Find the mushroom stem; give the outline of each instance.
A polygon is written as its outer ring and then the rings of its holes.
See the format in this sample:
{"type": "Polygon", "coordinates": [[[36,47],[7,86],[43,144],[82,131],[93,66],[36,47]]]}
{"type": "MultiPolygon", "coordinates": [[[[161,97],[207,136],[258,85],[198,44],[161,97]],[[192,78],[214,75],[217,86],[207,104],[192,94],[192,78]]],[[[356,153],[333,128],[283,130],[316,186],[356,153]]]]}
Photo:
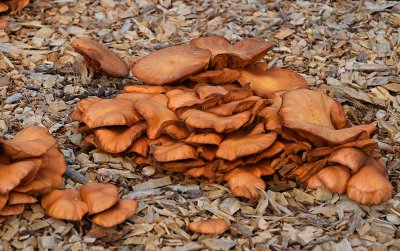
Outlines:
{"type": "Polygon", "coordinates": [[[84,184],[88,183],[89,179],[72,168],[69,165],[64,174],[65,177],[68,178],[77,183],[84,184]]]}

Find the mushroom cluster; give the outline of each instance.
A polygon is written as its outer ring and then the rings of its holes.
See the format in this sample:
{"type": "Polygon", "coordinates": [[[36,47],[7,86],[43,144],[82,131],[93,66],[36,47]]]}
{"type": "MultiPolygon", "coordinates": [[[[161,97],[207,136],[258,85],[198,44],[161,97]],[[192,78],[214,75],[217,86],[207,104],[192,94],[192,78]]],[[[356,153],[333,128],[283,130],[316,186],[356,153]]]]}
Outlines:
{"type": "Polygon", "coordinates": [[[137,202],[135,200],[119,198],[119,190],[115,185],[109,184],[105,184],[94,182],[90,182],[82,186],[80,190],[67,189],[63,190],[54,190],[43,197],[42,202],[42,206],[48,216],[59,219],[75,221],[80,221],[87,214],[91,216],[91,221],[98,225],[105,227],[113,227],[123,222],[136,213],[138,206],[137,202]]]}
{"type": "Polygon", "coordinates": [[[18,215],[24,211],[25,205],[37,202],[36,195],[48,192],[63,184],[63,180],[62,176],[66,169],[64,155],[60,152],[57,141],[51,136],[46,128],[35,126],[30,126],[17,133],[13,139],[9,140],[0,139],[0,222],[5,221],[7,216],[18,215]]]}
{"type": "Polygon", "coordinates": [[[20,11],[24,8],[29,4],[29,0],[7,0],[5,1],[0,1],[0,13],[8,11],[10,11],[10,14],[14,14],[20,11]]]}
{"type": "Polygon", "coordinates": [[[322,92],[307,89],[307,83],[303,77],[290,69],[272,68],[260,61],[271,47],[272,43],[251,39],[245,39],[233,45],[221,36],[195,38],[187,45],[174,46],[156,51],[138,60],[132,68],[132,74],[146,84],[129,84],[124,87],[125,92],[112,99],[89,98],[78,101],[77,108],[72,114],[72,119],[80,122],[80,131],[88,133],[82,144],[90,144],[108,153],[133,155],[138,166],[155,165],[169,172],[181,172],[190,177],[203,177],[209,180],[226,182],[234,195],[247,198],[256,198],[260,195],[258,189],[267,189],[263,177],[276,173],[283,178],[293,178],[311,188],[325,186],[334,192],[347,193],[350,198],[364,204],[377,204],[392,197],[392,189],[385,167],[374,158],[380,158],[373,151],[378,145],[370,136],[376,128],[371,125],[351,126],[340,104],[322,92]]]}

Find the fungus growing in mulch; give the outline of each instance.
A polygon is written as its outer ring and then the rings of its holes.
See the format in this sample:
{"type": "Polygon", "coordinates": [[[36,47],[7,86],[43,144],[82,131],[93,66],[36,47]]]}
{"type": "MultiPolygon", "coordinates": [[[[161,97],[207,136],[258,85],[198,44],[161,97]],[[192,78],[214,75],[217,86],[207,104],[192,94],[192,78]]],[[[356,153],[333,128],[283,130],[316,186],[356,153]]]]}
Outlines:
{"type": "Polygon", "coordinates": [[[76,221],[80,221],[83,217],[88,211],[88,205],[83,201],[79,191],[75,190],[55,190],[43,196],[41,203],[42,207],[45,209],[46,215],[59,219],[69,220],[76,221]]]}
{"type": "Polygon", "coordinates": [[[82,199],[88,206],[88,211],[89,215],[94,214],[105,211],[113,206],[118,203],[119,199],[119,193],[118,189],[115,185],[109,184],[105,184],[94,182],[89,182],[80,188],[80,195],[82,199]]]}
{"type": "Polygon", "coordinates": [[[30,1],[28,0],[7,0],[9,1],[0,2],[0,13],[2,12],[11,11],[8,13],[12,14],[15,14],[19,12],[23,9],[28,5],[30,1]]]}
{"type": "Polygon", "coordinates": [[[128,199],[120,199],[117,204],[110,208],[95,215],[92,220],[95,224],[105,227],[112,227],[117,225],[123,222],[132,216],[136,213],[138,207],[138,203],[134,200],[128,199]]]}
{"type": "Polygon", "coordinates": [[[224,219],[207,219],[205,220],[195,221],[190,223],[188,226],[190,230],[196,233],[213,235],[217,235],[222,234],[229,229],[229,226],[224,219]]]}

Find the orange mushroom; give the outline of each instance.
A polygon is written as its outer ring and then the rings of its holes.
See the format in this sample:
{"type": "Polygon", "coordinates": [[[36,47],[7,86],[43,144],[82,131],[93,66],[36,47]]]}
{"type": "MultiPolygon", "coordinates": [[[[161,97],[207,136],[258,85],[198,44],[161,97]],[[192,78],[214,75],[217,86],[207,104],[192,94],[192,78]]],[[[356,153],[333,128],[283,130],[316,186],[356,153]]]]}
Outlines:
{"type": "Polygon", "coordinates": [[[189,135],[190,133],[188,129],[186,127],[174,124],[170,124],[163,128],[162,133],[163,134],[169,135],[171,137],[177,140],[182,140],[186,139],[189,135]]]}
{"type": "Polygon", "coordinates": [[[115,96],[115,99],[126,99],[134,101],[143,100],[147,99],[153,96],[154,94],[141,93],[137,93],[131,92],[133,93],[122,93],[115,96]]]}
{"type": "Polygon", "coordinates": [[[226,95],[229,91],[224,88],[225,87],[220,86],[216,86],[203,84],[200,84],[195,87],[195,90],[200,99],[205,99],[213,97],[218,97],[226,95]]]}
{"type": "Polygon", "coordinates": [[[5,11],[10,10],[10,14],[15,14],[19,12],[23,9],[29,4],[29,0],[9,0],[4,3],[1,3],[0,1],[0,12],[4,12],[5,11]],[[4,5],[7,7],[6,9],[4,6],[4,5]]]}
{"type": "Polygon", "coordinates": [[[342,108],[336,101],[322,93],[315,91],[303,89],[288,91],[283,96],[283,102],[279,113],[283,121],[283,125],[288,128],[294,130],[302,136],[310,139],[311,143],[319,140],[320,139],[331,144],[338,145],[352,140],[369,138],[371,134],[376,128],[375,126],[365,125],[356,126],[348,128],[344,128],[347,121],[342,108]]]}
{"type": "Polygon", "coordinates": [[[222,136],[220,134],[214,133],[191,133],[184,141],[185,143],[195,145],[201,145],[205,144],[214,145],[218,145],[220,144],[222,140],[222,136]]]}
{"type": "Polygon", "coordinates": [[[124,91],[128,93],[133,93],[152,94],[159,94],[164,93],[167,91],[165,87],[161,86],[140,85],[125,85],[123,88],[124,91]]]}
{"type": "Polygon", "coordinates": [[[266,186],[265,182],[260,178],[249,172],[245,171],[242,169],[236,170],[238,169],[233,169],[233,170],[224,175],[224,180],[227,181],[229,187],[233,195],[250,199],[254,198],[258,198],[259,196],[258,188],[265,190],[266,186]]]}
{"type": "MultiPolygon", "coordinates": [[[[8,28],[9,24],[8,20],[3,18],[1,18],[0,21],[0,30],[4,30],[8,28]]],[[[4,12],[2,10],[4,9],[4,5],[6,4],[0,2],[0,12],[4,12]]]]}
{"type": "Polygon", "coordinates": [[[195,149],[191,146],[184,143],[176,143],[172,145],[163,146],[159,146],[154,149],[153,155],[155,160],[159,162],[167,162],[180,160],[197,159],[197,154],[195,149]]]}
{"type": "Polygon", "coordinates": [[[184,91],[178,89],[167,92],[166,95],[168,98],[168,108],[175,112],[178,115],[190,108],[194,107],[198,109],[203,110],[213,107],[220,102],[221,97],[213,97],[206,99],[200,99],[195,91],[184,91]]]}
{"type": "Polygon", "coordinates": [[[213,178],[218,167],[221,161],[222,160],[214,160],[216,161],[209,162],[207,163],[203,166],[191,168],[184,173],[185,176],[196,177],[204,177],[210,179],[212,179],[213,178]]]}
{"type": "Polygon", "coordinates": [[[81,120],[91,129],[100,127],[109,126],[130,126],[134,124],[143,119],[141,115],[136,111],[135,106],[135,102],[131,100],[123,99],[104,99],[91,105],[83,115],[81,120]]]}
{"type": "Polygon", "coordinates": [[[327,159],[323,159],[312,162],[309,162],[305,163],[298,167],[288,174],[288,178],[295,177],[296,177],[298,181],[303,182],[307,181],[313,174],[315,174],[325,167],[327,162],[327,159]]]}
{"type": "Polygon", "coordinates": [[[92,220],[95,224],[105,227],[112,227],[117,225],[123,222],[127,219],[136,214],[138,206],[138,204],[135,200],[129,199],[120,199],[119,202],[112,207],[106,210],[95,215],[92,220]]]}
{"type": "Polygon", "coordinates": [[[219,36],[210,36],[206,37],[202,37],[191,40],[190,44],[194,45],[200,48],[210,50],[212,54],[211,64],[211,68],[219,69],[228,68],[232,69],[241,68],[251,65],[257,62],[262,59],[269,49],[273,46],[273,42],[266,42],[254,39],[244,39],[233,45],[229,44],[231,43],[223,37],[219,36]]]}
{"type": "Polygon", "coordinates": [[[0,2],[0,14],[2,12],[6,12],[9,8],[7,4],[2,2],[0,2]]]}
{"type": "Polygon", "coordinates": [[[342,166],[338,165],[340,166],[329,166],[324,168],[318,172],[318,177],[319,179],[330,191],[335,192],[341,194],[345,193],[347,188],[347,184],[349,180],[350,176],[350,170],[346,167],[342,166]]]}
{"type": "Polygon", "coordinates": [[[162,163],[162,164],[161,168],[167,171],[174,172],[183,172],[191,168],[203,166],[205,165],[205,162],[201,159],[195,159],[197,160],[193,160],[175,161],[162,163]]]}
{"type": "Polygon", "coordinates": [[[9,194],[7,193],[3,193],[5,194],[0,194],[0,210],[6,206],[9,198],[9,194]]]}
{"type": "Polygon", "coordinates": [[[36,203],[38,200],[34,197],[30,195],[12,191],[14,192],[10,192],[9,196],[8,205],[26,204],[28,204],[36,203]]]}
{"type": "Polygon", "coordinates": [[[307,180],[307,188],[310,189],[316,189],[324,186],[324,184],[321,180],[318,175],[318,173],[314,174],[307,180]]]}
{"type": "Polygon", "coordinates": [[[105,184],[94,182],[90,182],[81,187],[79,192],[82,199],[86,204],[88,208],[89,215],[94,214],[105,211],[113,206],[118,203],[119,199],[119,192],[118,188],[114,185],[110,184],[105,184]]]}
{"type": "Polygon", "coordinates": [[[275,156],[280,153],[285,149],[285,145],[281,142],[279,141],[275,141],[272,145],[262,152],[260,153],[255,154],[246,159],[246,164],[253,164],[259,162],[260,160],[270,158],[275,156]]]}
{"type": "Polygon", "coordinates": [[[43,196],[42,201],[42,206],[45,210],[46,214],[54,218],[68,220],[76,221],[80,221],[84,215],[88,212],[88,207],[86,203],[82,199],[79,191],[75,190],[53,190],[53,191],[43,196]]]}
{"type": "Polygon", "coordinates": [[[103,45],[89,38],[83,37],[82,38],[78,38],[72,41],[71,45],[77,52],[83,56],[85,60],[82,65],[85,69],[87,67],[89,71],[89,79],[92,79],[95,72],[100,72],[108,76],[114,77],[118,77],[122,78],[127,77],[129,73],[129,69],[127,65],[123,59],[119,56],[103,45]]]}
{"type": "Polygon", "coordinates": [[[240,75],[239,71],[230,69],[229,68],[225,68],[221,70],[219,70],[205,71],[190,77],[190,80],[201,83],[207,83],[218,84],[229,83],[235,81],[240,75]]]}
{"type": "Polygon", "coordinates": [[[206,219],[208,220],[203,220],[192,222],[188,225],[189,229],[194,232],[196,233],[213,235],[217,235],[222,234],[227,230],[229,229],[229,227],[225,220],[221,219],[206,219]]]}
{"type": "Polygon", "coordinates": [[[378,161],[377,161],[372,158],[368,158],[364,166],[360,168],[358,172],[353,175],[350,179],[347,185],[347,194],[349,198],[353,200],[362,204],[375,205],[388,200],[392,197],[393,188],[391,184],[385,175],[387,170],[383,170],[378,161]]]}
{"type": "Polygon", "coordinates": [[[211,55],[210,51],[202,49],[192,45],[182,45],[180,46],[175,46],[163,49],[153,52],[146,56],[138,60],[132,68],[132,72],[134,76],[148,84],[155,85],[165,85],[182,82],[194,74],[207,68],[211,55]]]}
{"type": "Polygon", "coordinates": [[[27,161],[21,161],[8,165],[0,166],[0,194],[5,194],[9,192],[19,185],[21,182],[25,177],[33,172],[38,168],[35,162],[33,161],[25,160],[27,161]]]}
{"type": "Polygon", "coordinates": [[[120,153],[124,151],[130,147],[136,139],[138,139],[146,130],[147,126],[145,122],[140,122],[130,127],[116,128],[111,129],[105,128],[100,128],[95,130],[94,133],[95,137],[94,140],[96,147],[106,152],[111,153],[120,153]]]}
{"type": "Polygon", "coordinates": [[[25,204],[17,204],[15,205],[8,205],[4,207],[0,210],[0,216],[10,216],[17,215],[21,214],[24,210],[25,206],[25,204]]]}
{"type": "Polygon", "coordinates": [[[281,132],[282,126],[282,122],[280,116],[278,115],[278,111],[275,107],[271,106],[267,106],[267,107],[262,108],[258,113],[259,116],[265,119],[265,129],[271,131],[281,132]]]}
{"type": "Polygon", "coordinates": [[[362,151],[355,148],[347,147],[343,148],[341,148],[337,150],[330,155],[328,159],[329,162],[333,163],[337,163],[347,167],[352,170],[353,173],[357,172],[364,164],[368,158],[366,154],[362,151]]]}
{"type": "Polygon", "coordinates": [[[261,98],[256,96],[251,96],[241,100],[235,101],[223,104],[207,109],[206,111],[220,116],[230,116],[241,112],[246,111],[252,108],[258,100],[262,99],[261,98]]]}
{"type": "Polygon", "coordinates": [[[147,157],[149,152],[149,146],[147,142],[147,137],[142,136],[133,143],[132,146],[126,151],[129,153],[133,152],[134,153],[138,154],[143,157],[147,157]]]}
{"type": "Polygon", "coordinates": [[[196,148],[196,149],[198,156],[203,158],[209,161],[211,161],[215,159],[217,150],[218,150],[218,147],[214,145],[202,145],[196,148]]]}
{"type": "Polygon", "coordinates": [[[302,76],[295,72],[289,69],[274,68],[265,70],[265,71],[252,68],[238,70],[240,71],[240,77],[236,80],[243,86],[249,84],[251,89],[259,96],[264,97],[269,97],[273,96],[275,92],[285,91],[295,89],[303,88],[307,88],[307,82],[302,76]]]}

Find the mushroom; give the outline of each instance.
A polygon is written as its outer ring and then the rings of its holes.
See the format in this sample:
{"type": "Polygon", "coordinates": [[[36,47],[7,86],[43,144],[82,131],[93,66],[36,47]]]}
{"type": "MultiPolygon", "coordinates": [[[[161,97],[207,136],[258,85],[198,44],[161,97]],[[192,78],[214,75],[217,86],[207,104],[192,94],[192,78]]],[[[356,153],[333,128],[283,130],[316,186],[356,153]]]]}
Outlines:
{"type": "Polygon", "coordinates": [[[215,159],[217,150],[218,150],[218,147],[214,145],[202,145],[196,148],[196,149],[198,156],[203,158],[209,161],[211,161],[215,159]]]}
{"type": "Polygon", "coordinates": [[[138,139],[146,130],[147,126],[145,122],[139,122],[132,126],[128,127],[116,128],[110,129],[106,127],[97,129],[94,132],[95,137],[94,140],[96,146],[100,149],[106,152],[111,153],[120,153],[124,151],[130,147],[136,139],[138,139]]]}
{"type": "Polygon", "coordinates": [[[8,165],[0,166],[0,194],[5,194],[9,192],[18,186],[24,179],[28,175],[34,173],[38,168],[37,164],[33,161],[25,160],[26,161],[21,161],[8,165]]]}
{"type": "Polygon", "coordinates": [[[347,194],[349,198],[353,200],[362,204],[375,205],[388,200],[392,197],[393,188],[391,184],[385,175],[387,175],[387,171],[382,169],[378,161],[377,161],[372,158],[368,158],[364,166],[360,168],[358,172],[353,175],[350,179],[347,185],[347,194]]]}
{"type": "Polygon", "coordinates": [[[330,191],[335,192],[341,194],[345,193],[347,188],[347,184],[349,180],[350,176],[350,171],[347,167],[338,165],[340,166],[330,166],[326,167],[319,171],[317,175],[319,179],[330,191]]]}
{"type": "Polygon", "coordinates": [[[287,142],[283,145],[285,145],[285,149],[284,151],[286,155],[291,154],[291,153],[296,154],[301,151],[307,151],[311,150],[312,147],[310,143],[306,142],[299,141],[297,142],[287,142]]]}
{"type": "Polygon", "coordinates": [[[133,92],[129,93],[121,93],[115,96],[115,99],[128,99],[133,101],[144,100],[149,98],[153,96],[155,94],[140,93],[136,93],[133,92]]]}
{"type": "Polygon", "coordinates": [[[228,231],[229,227],[225,220],[221,219],[206,219],[208,220],[203,220],[192,222],[188,225],[189,229],[194,232],[197,233],[203,234],[218,235],[224,233],[227,229],[228,231]]]}
{"type": "Polygon", "coordinates": [[[321,180],[318,175],[318,173],[314,174],[307,180],[307,188],[310,189],[316,189],[324,186],[324,184],[321,180]]]}
{"type": "Polygon", "coordinates": [[[256,63],[263,58],[269,49],[273,46],[273,42],[266,42],[254,39],[244,39],[240,41],[233,45],[229,44],[231,43],[223,37],[219,36],[210,36],[206,37],[202,37],[191,40],[190,44],[198,47],[204,49],[210,50],[212,54],[211,64],[211,68],[220,69],[227,68],[234,69],[239,68],[243,68],[252,64],[256,63]]]}
{"type": "Polygon", "coordinates": [[[141,85],[125,85],[123,88],[124,91],[128,93],[132,93],[151,94],[159,94],[164,93],[167,91],[165,87],[161,86],[157,86],[141,85]]]}
{"type": "Polygon", "coordinates": [[[218,84],[229,83],[235,81],[240,75],[239,71],[230,69],[229,68],[225,68],[221,70],[219,70],[205,71],[197,74],[190,77],[190,80],[193,81],[201,83],[205,83],[218,84]]]}
{"type": "Polygon", "coordinates": [[[280,153],[285,149],[285,145],[281,142],[279,141],[275,141],[272,145],[262,152],[260,153],[258,153],[248,157],[245,162],[247,164],[254,164],[260,161],[260,160],[270,158],[275,156],[280,153]]]}
{"type": "Polygon", "coordinates": [[[9,11],[8,10],[9,8],[7,4],[2,2],[0,2],[0,13],[3,12],[9,11]]]}
{"type": "Polygon", "coordinates": [[[175,112],[178,115],[190,108],[194,107],[203,110],[216,106],[220,101],[221,97],[219,96],[206,99],[200,99],[195,91],[191,91],[173,90],[175,91],[170,91],[166,93],[168,100],[168,108],[175,112]]]}
{"type": "Polygon", "coordinates": [[[240,135],[236,136],[236,135],[226,138],[219,146],[216,156],[219,158],[231,161],[235,160],[242,157],[247,156],[254,154],[259,153],[265,150],[273,144],[277,137],[277,134],[273,132],[272,133],[247,136],[240,135]]]}
{"type": "Polygon", "coordinates": [[[325,167],[327,162],[327,159],[322,159],[312,162],[307,162],[303,164],[289,173],[288,178],[295,177],[296,177],[298,181],[303,182],[307,181],[313,174],[315,174],[325,167]]]}
{"type": "Polygon", "coordinates": [[[195,87],[195,90],[200,99],[205,99],[213,97],[218,97],[226,95],[229,91],[224,88],[225,87],[220,86],[216,86],[203,84],[200,84],[195,87]]]}
{"type": "Polygon", "coordinates": [[[307,89],[307,82],[302,76],[295,72],[289,69],[276,68],[268,69],[264,71],[252,68],[246,69],[239,69],[240,77],[236,80],[243,86],[249,84],[251,89],[259,96],[264,97],[269,97],[273,96],[275,92],[285,91],[295,89],[303,88],[307,89]]]}
{"type": "MultiPolygon", "coordinates": [[[[29,0],[9,0],[4,4],[8,5],[8,7],[10,10],[10,14],[14,14],[19,12],[29,4],[29,0]]],[[[6,11],[7,11],[7,9],[3,10],[6,11]]],[[[1,10],[0,12],[2,12],[1,10]]]]}
{"type": "Polygon", "coordinates": [[[345,166],[352,170],[353,173],[357,172],[364,164],[365,163],[367,159],[367,155],[362,151],[355,148],[347,147],[343,148],[341,148],[337,150],[330,155],[328,159],[329,162],[333,163],[337,163],[345,166]]]}
{"type": "Polygon", "coordinates": [[[0,216],[10,216],[17,215],[21,214],[24,210],[25,206],[25,204],[17,204],[15,205],[8,205],[4,207],[0,210],[0,216]]]}
{"type": "Polygon", "coordinates": [[[294,130],[302,136],[309,139],[314,143],[319,139],[334,145],[339,145],[352,140],[369,138],[369,137],[376,127],[371,125],[361,125],[348,128],[344,128],[347,121],[342,108],[339,103],[324,94],[317,91],[302,89],[289,91],[283,94],[283,101],[282,106],[279,112],[285,127],[294,130]]]}
{"type": "Polygon", "coordinates": [[[80,221],[84,215],[88,212],[88,207],[86,203],[82,199],[79,191],[75,190],[53,190],[53,191],[43,196],[42,201],[42,206],[45,210],[46,214],[54,218],[68,220],[76,221],[80,221]]]}
{"type": "Polygon", "coordinates": [[[160,146],[156,147],[153,152],[154,159],[159,162],[167,162],[181,160],[197,159],[197,154],[195,149],[191,146],[184,143],[176,143],[172,145],[162,146],[160,146]]]}
{"type": "Polygon", "coordinates": [[[104,99],[100,101],[93,104],[84,112],[82,116],[82,120],[88,127],[92,129],[100,127],[109,126],[130,126],[134,124],[143,119],[142,117],[135,108],[135,102],[131,100],[123,99],[104,99]]]}
{"type": "Polygon", "coordinates": [[[134,215],[137,212],[138,204],[135,200],[129,199],[120,199],[119,202],[112,207],[106,210],[95,215],[92,220],[95,224],[105,227],[112,227],[117,225],[123,222],[127,219],[134,215]]]}
{"type": "Polygon", "coordinates": [[[90,182],[82,186],[79,192],[82,199],[87,205],[89,215],[94,214],[105,211],[113,206],[118,203],[119,199],[119,192],[118,188],[114,185],[110,184],[105,184],[94,182],[90,182]]]}
{"type": "Polygon", "coordinates": [[[212,179],[214,176],[215,172],[217,169],[221,161],[222,160],[214,160],[216,161],[209,162],[207,163],[203,166],[191,168],[184,173],[185,176],[196,177],[204,177],[210,179],[212,179]]]}
{"type": "MultiPolygon", "coordinates": [[[[9,23],[7,19],[1,18],[0,21],[0,30],[4,30],[8,28],[9,23]]],[[[4,6],[5,4],[0,2],[0,13],[3,12],[4,6]]]]}
{"type": "Polygon", "coordinates": [[[5,194],[0,194],[0,210],[6,206],[9,198],[9,193],[3,193],[5,194]]]}
{"type": "Polygon", "coordinates": [[[163,163],[162,164],[161,168],[168,171],[173,172],[183,172],[191,168],[203,166],[205,165],[205,162],[201,159],[195,159],[197,160],[193,160],[175,161],[163,163]]]}
{"type": "Polygon", "coordinates": [[[12,191],[11,193],[10,191],[8,202],[7,204],[10,205],[25,204],[29,204],[36,203],[38,200],[34,197],[30,195],[22,193],[12,191]]]}
{"type": "Polygon", "coordinates": [[[190,133],[188,129],[186,127],[174,124],[170,124],[163,128],[162,133],[163,134],[169,135],[171,137],[177,140],[182,140],[186,139],[189,135],[190,133]]]}
{"type": "Polygon", "coordinates": [[[282,122],[280,116],[278,115],[278,111],[275,107],[271,106],[268,106],[263,108],[258,112],[258,116],[264,118],[265,122],[265,129],[269,131],[272,131],[281,132],[282,126],[282,122]]]}
{"type": "Polygon", "coordinates": [[[223,104],[207,109],[206,111],[220,116],[230,116],[241,112],[246,111],[252,108],[258,100],[262,99],[261,98],[256,96],[251,96],[241,100],[235,101],[223,104]]]}
{"type": "Polygon", "coordinates": [[[179,46],[175,46],[163,49],[153,52],[146,56],[138,60],[132,68],[132,72],[134,76],[150,85],[167,85],[175,83],[179,83],[184,81],[194,74],[207,68],[211,55],[210,51],[202,49],[192,45],[183,45],[179,46]]]}
{"type": "Polygon", "coordinates": [[[218,133],[227,133],[231,132],[240,128],[249,120],[251,113],[250,111],[247,111],[230,116],[224,117],[203,111],[193,109],[189,109],[181,114],[179,117],[184,121],[186,125],[194,128],[203,129],[212,129],[218,133]]]}
{"type": "Polygon", "coordinates": [[[132,146],[126,151],[129,153],[133,152],[134,153],[138,154],[143,157],[147,157],[149,152],[149,146],[147,142],[147,137],[143,136],[142,136],[133,143],[132,146]]]}
{"type": "Polygon", "coordinates": [[[242,197],[250,199],[259,197],[258,189],[265,190],[266,186],[265,182],[260,178],[249,172],[242,169],[233,169],[233,170],[224,175],[224,180],[227,181],[229,187],[232,192],[232,194],[238,197],[242,197]]]}
{"type": "Polygon", "coordinates": [[[108,76],[122,78],[127,77],[129,73],[129,69],[127,65],[123,59],[103,45],[89,38],[84,37],[78,38],[72,41],[71,46],[80,54],[85,58],[82,64],[83,71],[90,71],[87,77],[83,76],[83,80],[87,82],[91,80],[96,72],[100,72],[108,76]]]}
{"type": "Polygon", "coordinates": [[[214,133],[191,133],[184,141],[185,143],[195,145],[201,145],[205,144],[212,145],[217,145],[217,146],[221,143],[222,139],[222,137],[220,134],[214,133]]]}
{"type": "Polygon", "coordinates": [[[238,159],[234,161],[222,161],[219,166],[218,168],[218,172],[225,173],[226,173],[232,170],[245,164],[243,160],[244,159],[238,159]]]}

